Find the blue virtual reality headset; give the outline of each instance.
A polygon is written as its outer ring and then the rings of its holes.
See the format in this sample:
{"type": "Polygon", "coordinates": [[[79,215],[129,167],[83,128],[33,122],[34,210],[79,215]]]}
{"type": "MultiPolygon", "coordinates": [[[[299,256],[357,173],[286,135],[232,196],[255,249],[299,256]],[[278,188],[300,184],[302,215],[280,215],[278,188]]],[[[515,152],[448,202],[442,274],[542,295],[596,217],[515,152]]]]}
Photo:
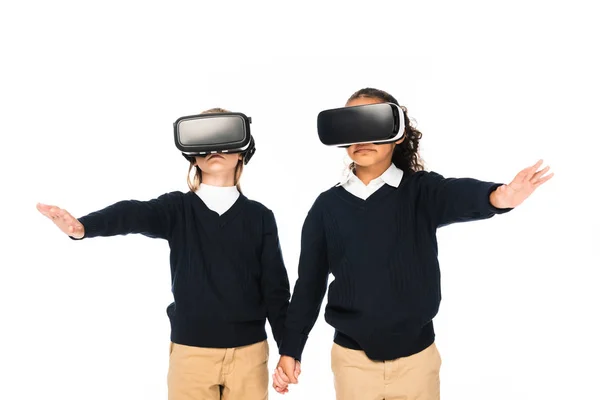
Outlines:
{"type": "Polygon", "coordinates": [[[317,120],[317,128],[320,141],[327,146],[348,147],[353,144],[368,143],[381,144],[394,142],[404,137],[405,125],[403,110],[397,105],[392,103],[378,103],[372,104],[346,107],[326,110],[319,113],[317,120]]]}
{"type": "Polygon", "coordinates": [[[250,132],[251,118],[241,113],[233,112],[225,113],[211,113],[180,117],[174,124],[174,137],[176,146],[182,153],[185,158],[191,161],[197,156],[204,156],[214,153],[242,153],[244,165],[248,163],[256,151],[254,140],[250,132]]]}

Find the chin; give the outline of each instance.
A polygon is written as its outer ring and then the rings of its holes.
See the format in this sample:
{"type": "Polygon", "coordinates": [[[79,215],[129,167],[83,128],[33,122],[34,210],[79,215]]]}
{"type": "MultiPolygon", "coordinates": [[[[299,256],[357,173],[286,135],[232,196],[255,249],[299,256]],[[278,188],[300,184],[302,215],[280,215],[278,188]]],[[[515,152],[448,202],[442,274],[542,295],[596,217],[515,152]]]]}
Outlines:
{"type": "Polygon", "coordinates": [[[352,161],[357,165],[363,167],[369,167],[376,164],[377,162],[376,160],[365,158],[367,157],[357,157],[352,161]]]}

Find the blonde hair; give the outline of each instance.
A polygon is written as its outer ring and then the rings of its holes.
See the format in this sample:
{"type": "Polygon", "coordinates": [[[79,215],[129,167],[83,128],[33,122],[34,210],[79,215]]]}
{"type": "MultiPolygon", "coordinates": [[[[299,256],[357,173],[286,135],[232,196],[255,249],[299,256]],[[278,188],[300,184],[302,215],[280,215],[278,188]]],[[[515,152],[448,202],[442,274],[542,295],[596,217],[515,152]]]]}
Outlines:
{"type": "MultiPolygon", "coordinates": [[[[196,164],[195,158],[190,161],[187,178],[187,183],[189,188],[192,192],[196,192],[199,188],[202,181],[202,171],[196,164]],[[192,175],[192,171],[194,171],[193,177],[192,175]]],[[[234,176],[234,184],[240,193],[242,193],[240,184],[240,180],[244,165],[242,160],[238,160],[235,171],[234,176]]],[[[222,108],[212,108],[203,112],[200,114],[205,114],[226,113],[231,112],[227,110],[222,108]]]]}

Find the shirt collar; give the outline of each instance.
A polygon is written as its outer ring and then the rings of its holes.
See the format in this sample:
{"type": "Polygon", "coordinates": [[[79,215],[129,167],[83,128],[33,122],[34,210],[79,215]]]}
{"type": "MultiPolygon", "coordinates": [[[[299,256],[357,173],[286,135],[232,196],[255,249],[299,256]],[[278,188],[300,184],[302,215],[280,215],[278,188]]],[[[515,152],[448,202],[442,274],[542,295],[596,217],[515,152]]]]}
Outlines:
{"type": "Polygon", "coordinates": [[[381,176],[384,182],[389,185],[397,188],[400,184],[403,176],[403,171],[392,164],[381,176]]]}
{"type": "MultiPolygon", "coordinates": [[[[373,180],[381,179],[384,183],[397,188],[402,180],[403,175],[403,171],[397,167],[392,163],[388,169],[380,176],[373,180]]],[[[351,182],[362,182],[355,174],[353,170],[348,170],[344,175],[340,182],[335,186],[341,186],[351,182]]]]}

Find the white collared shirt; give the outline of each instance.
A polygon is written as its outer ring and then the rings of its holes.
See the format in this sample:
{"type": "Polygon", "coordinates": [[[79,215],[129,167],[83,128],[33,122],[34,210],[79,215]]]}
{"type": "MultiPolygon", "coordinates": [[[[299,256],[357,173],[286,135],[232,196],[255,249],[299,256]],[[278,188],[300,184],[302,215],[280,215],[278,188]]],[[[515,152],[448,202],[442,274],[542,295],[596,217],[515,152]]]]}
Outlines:
{"type": "Polygon", "coordinates": [[[240,194],[238,190],[235,186],[223,187],[214,186],[201,183],[199,189],[195,192],[202,200],[210,210],[214,211],[221,215],[227,211],[237,200],[240,194]]]}
{"type": "Polygon", "coordinates": [[[392,164],[382,175],[370,181],[368,185],[366,185],[350,170],[338,185],[341,186],[353,195],[366,201],[366,199],[386,184],[398,188],[403,176],[403,171],[392,164]]]}

